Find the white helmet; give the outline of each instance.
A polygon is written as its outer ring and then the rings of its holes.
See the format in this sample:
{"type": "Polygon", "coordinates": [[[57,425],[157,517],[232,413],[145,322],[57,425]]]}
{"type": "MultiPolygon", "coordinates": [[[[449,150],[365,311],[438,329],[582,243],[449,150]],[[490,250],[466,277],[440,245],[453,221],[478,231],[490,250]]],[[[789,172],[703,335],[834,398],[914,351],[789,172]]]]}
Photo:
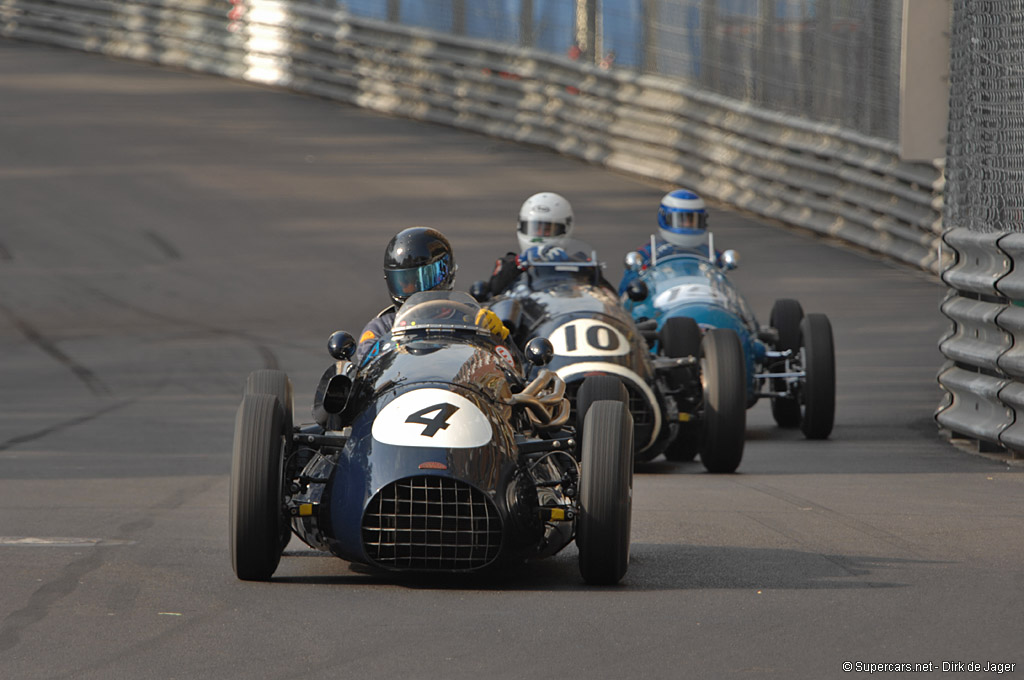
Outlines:
{"type": "Polygon", "coordinates": [[[704,201],[696,194],[686,189],[678,189],[667,194],[662,198],[658,214],[659,233],[666,242],[683,247],[694,247],[706,243],[707,225],[707,214],[704,201]]]}
{"type": "Polygon", "coordinates": [[[571,236],[574,218],[572,207],[568,200],[556,193],[542,192],[532,196],[525,201],[520,209],[517,235],[521,252],[533,246],[553,245],[560,246],[571,236]]]}

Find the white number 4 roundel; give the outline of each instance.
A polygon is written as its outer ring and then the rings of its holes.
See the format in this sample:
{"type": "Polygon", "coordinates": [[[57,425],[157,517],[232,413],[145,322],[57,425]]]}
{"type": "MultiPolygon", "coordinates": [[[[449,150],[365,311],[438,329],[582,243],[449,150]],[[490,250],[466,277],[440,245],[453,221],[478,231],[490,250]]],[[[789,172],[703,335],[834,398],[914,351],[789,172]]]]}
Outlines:
{"type": "Polygon", "coordinates": [[[422,388],[399,395],[379,412],[372,426],[372,435],[374,439],[386,444],[405,446],[419,446],[441,448],[472,448],[485,445],[491,440],[492,430],[490,422],[475,404],[468,399],[454,392],[435,388],[422,388]]]}

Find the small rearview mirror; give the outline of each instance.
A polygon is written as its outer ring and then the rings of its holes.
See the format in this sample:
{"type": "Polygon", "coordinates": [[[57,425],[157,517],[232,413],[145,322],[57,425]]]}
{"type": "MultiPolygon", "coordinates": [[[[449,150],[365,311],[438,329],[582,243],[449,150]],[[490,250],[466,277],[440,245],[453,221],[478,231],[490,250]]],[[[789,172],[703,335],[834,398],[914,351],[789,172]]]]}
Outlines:
{"type": "Polygon", "coordinates": [[[643,259],[639,252],[632,251],[627,253],[624,259],[625,267],[629,270],[636,272],[641,271],[643,264],[643,259]]]}
{"type": "Polygon", "coordinates": [[[728,271],[736,269],[739,265],[740,261],[740,257],[737,251],[731,249],[723,252],[721,256],[722,268],[728,271]]]}
{"type": "Polygon", "coordinates": [[[528,342],[525,348],[525,355],[527,360],[532,364],[536,366],[543,366],[548,364],[554,356],[554,349],[550,340],[544,337],[535,337],[528,342]]]}
{"type": "Polygon", "coordinates": [[[352,335],[344,331],[336,331],[329,337],[328,344],[328,351],[331,356],[338,361],[350,359],[356,348],[356,342],[352,335]]]}
{"type": "Polygon", "coordinates": [[[649,289],[645,282],[637,279],[628,284],[625,292],[629,299],[634,302],[641,302],[649,297],[649,289]]]}

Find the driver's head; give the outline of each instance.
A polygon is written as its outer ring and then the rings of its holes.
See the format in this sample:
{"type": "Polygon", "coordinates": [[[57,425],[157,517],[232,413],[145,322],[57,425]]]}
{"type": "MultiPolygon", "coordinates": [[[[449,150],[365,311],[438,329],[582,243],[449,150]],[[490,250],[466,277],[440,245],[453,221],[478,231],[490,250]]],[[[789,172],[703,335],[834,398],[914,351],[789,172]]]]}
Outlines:
{"type": "Polygon", "coordinates": [[[694,192],[684,189],[677,189],[667,194],[662,198],[658,214],[659,233],[666,242],[683,247],[695,247],[706,242],[707,234],[707,214],[704,201],[694,192]]]}
{"type": "Polygon", "coordinates": [[[525,201],[520,209],[517,235],[521,253],[533,246],[542,246],[549,245],[562,246],[570,237],[573,229],[574,217],[571,205],[565,198],[558,194],[549,192],[542,192],[532,196],[525,201]]]}
{"type": "Polygon", "coordinates": [[[405,229],[393,237],[386,248],[384,260],[384,274],[389,292],[396,306],[400,306],[411,294],[431,290],[452,290],[456,266],[449,241],[438,231],[427,227],[417,226],[405,229]]]}

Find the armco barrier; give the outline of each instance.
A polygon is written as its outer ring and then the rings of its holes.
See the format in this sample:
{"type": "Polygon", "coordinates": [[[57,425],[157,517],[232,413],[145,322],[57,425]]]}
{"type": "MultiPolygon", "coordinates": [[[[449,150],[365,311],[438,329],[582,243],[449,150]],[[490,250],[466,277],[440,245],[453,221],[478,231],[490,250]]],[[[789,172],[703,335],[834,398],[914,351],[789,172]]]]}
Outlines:
{"type": "Polygon", "coordinates": [[[946,395],[935,416],[938,423],[953,434],[976,440],[980,449],[991,451],[1007,449],[1012,457],[1020,457],[1024,449],[1024,308],[1013,303],[1024,299],[1024,273],[1013,265],[1024,260],[1024,234],[980,233],[961,228],[949,230],[943,241],[956,255],[955,264],[941,276],[951,289],[940,309],[952,322],[950,333],[938,345],[948,361],[939,373],[938,380],[946,395]]]}
{"type": "Polygon", "coordinates": [[[692,188],[707,196],[760,215],[836,237],[936,273],[942,271],[937,244],[941,229],[942,171],[937,165],[900,162],[893,144],[832,127],[758,109],[666,79],[619,69],[605,70],[541,52],[457,37],[361,18],[303,1],[237,0],[0,0],[0,35],[180,67],[289,88],[369,108],[543,146],[621,171],[692,188]]]}
{"type": "Polygon", "coordinates": [[[893,144],[784,115],[763,111],[662,78],[619,69],[605,70],[552,55],[358,18],[303,1],[239,0],[0,0],[0,35],[185,68],[292,89],[372,109],[538,145],[614,169],[694,189],[707,196],[758,214],[834,236],[941,275],[952,291],[941,307],[953,326],[939,346],[948,360],[937,378],[946,395],[936,414],[937,422],[952,433],[978,440],[980,447],[1024,451],[1024,313],[1010,301],[1024,299],[1024,275],[1012,266],[1024,256],[1024,235],[984,234],[953,228],[940,242],[943,175],[939,165],[900,162],[893,144]]]}

